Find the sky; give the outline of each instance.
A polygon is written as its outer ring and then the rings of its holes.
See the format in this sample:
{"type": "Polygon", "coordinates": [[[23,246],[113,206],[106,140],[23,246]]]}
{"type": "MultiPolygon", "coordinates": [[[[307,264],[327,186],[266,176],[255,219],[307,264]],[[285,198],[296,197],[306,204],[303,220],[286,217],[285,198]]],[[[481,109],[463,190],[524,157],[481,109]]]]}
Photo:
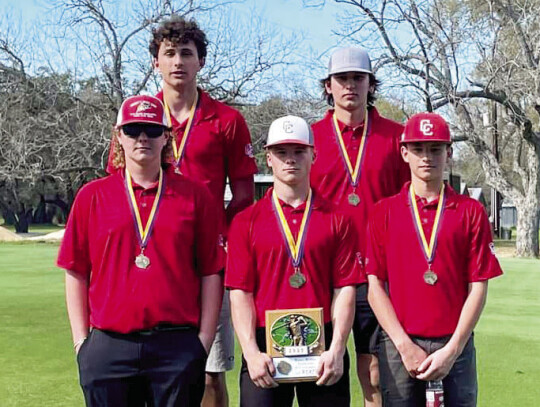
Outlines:
{"type": "MultiPolygon", "coordinates": [[[[346,6],[336,4],[333,0],[239,0],[231,2],[228,6],[237,17],[247,19],[254,15],[261,19],[268,25],[284,36],[289,36],[299,39],[300,45],[291,56],[291,66],[286,68],[285,74],[300,80],[298,85],[306,89],[311,93],[318,92],[318,79],[325,76],[330,53],[340,41],[338,37],[331,32],[337,28],[337,16],[346,6]],[[307,7],[305,3],[316,6],[307,7]]],[[[0,10],[4,10],[0,16],[9,11],[15,21],[22,20],[22,24],[31,22],[45,12],[52,2],[48,0],[0,0],[0,10]]],[[[61,62],[66,60],[77,61],[77,58],[70,57],[70,51],[66,50],[63,54],[58,56],[56,60],[61,62]]],[[[286,94],[290,91],[285,84],[279,89],[274,89],[277,93],[286,94]]],[[[38,56],[36,62],[32,65],[39,66],[41,60],[38,56]]],[[[76,69],[80,69],[85,64],[81,62],[76,69]]]]}
{"type": "Polygon", "coordinates": [[[257,12],[278,26],[285,32],[291,33],[300,32],[304,34],[306,46],[310,46],[320,54],[326,54],[328,50],[334,48],[338,40],[336,36],[332,34],[332,29],[335,29],[337,24],[336,19],[338,12],[344,8],[339,6],[332,1],[318,2],[324,5],[320,7],[304,7],[302,0],[248,0],[246,5],[245,3],[236,7],[241,12],[246,12],[250,7],[254,7],[257,12]]]}
{"type": "MultiPolygon", "coordinates": [[[[331,0],[309,1],[310,4],[320,4],[320,7],[304,7],[302,0],[242,0],[229,6],[239,13],[248,16],[252,11],[287,33],[304,33],[306,46],[311,46],[323,53],[335,46],[337,38],[331,34],[336,25],[335,18],[339,10],[344,8],[337,5],[331,0]]],[[[15,17],[20,16],[25,20],[31,20],[42,12],[43,7],[51,3],[46,0],[0,0],[0,10],[13,10],[15,17]]]]}

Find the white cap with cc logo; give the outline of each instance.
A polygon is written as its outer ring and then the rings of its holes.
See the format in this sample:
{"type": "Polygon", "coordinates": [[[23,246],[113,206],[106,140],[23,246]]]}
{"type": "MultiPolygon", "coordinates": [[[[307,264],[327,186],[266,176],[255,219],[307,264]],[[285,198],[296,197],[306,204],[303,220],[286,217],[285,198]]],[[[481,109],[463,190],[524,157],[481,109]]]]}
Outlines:
{"type": "Polygon", "coordinates": [[[296,116],[289,115],[280,118],[273,121],[270,127],[265,148],[281,144],[297,144],[309,146],[313,147],[313,138],[311,128],[305,120],[296,116]]]}

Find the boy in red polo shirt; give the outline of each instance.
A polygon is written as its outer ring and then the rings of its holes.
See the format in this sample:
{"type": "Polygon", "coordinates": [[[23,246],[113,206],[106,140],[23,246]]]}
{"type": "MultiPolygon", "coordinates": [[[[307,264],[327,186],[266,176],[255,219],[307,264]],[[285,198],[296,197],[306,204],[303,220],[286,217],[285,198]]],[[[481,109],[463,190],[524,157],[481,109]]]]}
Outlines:
{"type": "Polygon", "coordinates": [[[426,406],[426,381],[443,381],[445,407],[476,406],[477,386],[473,330],[480,316],[486,299],[488,279],[501,275],[502,271],[495,256],[490,227],[485,210],[479,202],[458,194],[442,180],[447,161],[451,156],[451,138],[448,125],[441,116],[433,113],[421,113],[409,118],[401,140],[401,155],[410,167],[412,181],[403,187],[401,193],[377,203],[369,222],[366,266],[369,282],[369,301],[384,332],[380,334],[378,351],[382,393],[384,406],[426,406]]]}
{"type": "Polygon", "coordinates": [[[57,260],[58,266],[66,270],[66,292],[67,306],[79,368],[80,380],[87,405],[125,407],[137,405],[199,405],[204,391],[204,369],[208,351],[214,338],[222,295],[222,280],[219,273],[223,266],[223,254],[218,243],[218,214],[206,187],[181,175],[163,165],[170,148],[167,121],[161,101],[151,96],[134,96],[123,102],[114,132],[118,142],[115,151],[114,163],[118,170],[113,175],[90,182],[80,190],[73,205],[57,260]]]}
{"type": "Polygon", "coordinates": [[[273,122],[270,128],[267,143],[267,162],[274,174],[274,187],[258,202],[241,213],[234,219],[229,236],[227,269],[225,286],[230,290],[233,323],[244,355],[240,380],[240,402],[242,406],[292,406],[296,390],[299,406],[350,406],[348,367],[349,363],[346,346],[354,315],[355,286],[365,281],[357,256],[357,240],[350,217],[338,212],[335,206],[310,189],[309,173],[313,157],[311,130],[305,120],[292,116],[286,116],[273,122]],[[317,382],[278,384],[274,381],[275,368],[266,351],[265,332],[265,310],[308,308],[323,307],[327,347],[319,362],[317,382]]]}
{"type": "MultiPolygon", "coordinates": [[[[169,125],[172,129],[173,154],[171,160],[177,171],[207,185],[217,206],[225,235],[226,225],[230,223],[234,215],[251,204],[254,198],[254,186],[253,175],[257,172],[249,131],[244,119],[238,111],[212,98],[197,85],[197,75],[205,63],[208,42],[205,34],[194,20],[186,20],[178,16],[173,16],[153,30],[149,47],[154,67],[162,77],[162,89],[156,96],[164,103],[169,125]],[[233,197],[225,210],[224,196],[227,177],[233,197]]],[[[216,337],[207,362],[207,383],[203,406],[228,406],[228,399],[224,372],[234,368],[234,335],[230,319],[229,297],[225,294],[223,301],[216,337]]],[[[110,156],[108,170],[113,171],[110,156]]]]}
{"type": "MultiPolygon", "coordinates": [[[[374,105],[376,91],[379,84],[372,71],[370,58],[366,51],[360,48],[350,47],[337,49],[330,58],[327,77],[321,81],[326,100],[331,107],[323,119],[313,124],[316,157],[311,173],[312,186],[323,196],[351,215],[358,231],[361,256],[365,257],[365,237],[368,215],[380,199],[394,195],[410,177],[408,168],[401,158],[399,152],[399,140],[403,126],[379,115],[374,105]]],[[[355,321],[353,327],[357,358],[357,372],[363,392],[365,407],[376,407],[382,405],[378,388],[378,376],[377,361],[370,349],[370,342],[377,326],[377,321],[367,302],[367,284],[359,287],[357,293],[355,321]]]]}

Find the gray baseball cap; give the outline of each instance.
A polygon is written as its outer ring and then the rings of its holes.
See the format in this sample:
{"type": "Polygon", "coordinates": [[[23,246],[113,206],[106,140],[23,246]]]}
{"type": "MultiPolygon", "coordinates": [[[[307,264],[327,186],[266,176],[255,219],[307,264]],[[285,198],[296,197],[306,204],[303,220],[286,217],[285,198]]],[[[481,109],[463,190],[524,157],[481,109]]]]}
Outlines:
{"type": "Polygon", "coordinates": [[[338,49],[332,53],[328,66],[328,76],[335,74],[347,72],[363,72],[372,74],[371,61],[367,52],[365,49],[357,47],[347,47],[338,49]]]}

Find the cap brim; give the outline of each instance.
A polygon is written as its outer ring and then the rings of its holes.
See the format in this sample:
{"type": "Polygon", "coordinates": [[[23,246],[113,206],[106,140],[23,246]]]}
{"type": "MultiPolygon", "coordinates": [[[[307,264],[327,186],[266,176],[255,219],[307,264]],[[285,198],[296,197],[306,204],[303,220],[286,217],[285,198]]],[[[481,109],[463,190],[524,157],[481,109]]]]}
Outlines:
{"type": "Polygon", "coordinates": [[[267,144],[263,147],[266,148],[278,145],[287,144],[296,144],[311,147],[314,145],[306,142],[295,139],[286,139],[284,140],[276,141],[276,142],[268,144],[267,144]]]}
{"type": "Polygon", "coordinates": [[[121,123],[116,125],[120,127],[123,126],[127,124],[132,124],[136,123],[154,125],[161,126],[168,129],[171,127],[165,125],[161,122],[153,122],[136,119],[130,119],[132,120],[127,120],[121,123]]]}
{"type": "Polygon", "coordinates": [[[327,76],[321,80],[325,80],[328,79],[331,75],[349,72],[358,72],[372,74],[373,76],[373,72],[370,70],[365,69],[356,67],[346,67],[338,69],[328,72],[327,76]]]}
{"type": "Polygon", "coordinates": [[[452,144],[452,143],[451,139],[450,141],[446,139],[439,139],[434,138],[430,139],[414,139],[400,140],[400,144],[408,143],[427,142],[438,142],[448,144],[452,144]]]}

